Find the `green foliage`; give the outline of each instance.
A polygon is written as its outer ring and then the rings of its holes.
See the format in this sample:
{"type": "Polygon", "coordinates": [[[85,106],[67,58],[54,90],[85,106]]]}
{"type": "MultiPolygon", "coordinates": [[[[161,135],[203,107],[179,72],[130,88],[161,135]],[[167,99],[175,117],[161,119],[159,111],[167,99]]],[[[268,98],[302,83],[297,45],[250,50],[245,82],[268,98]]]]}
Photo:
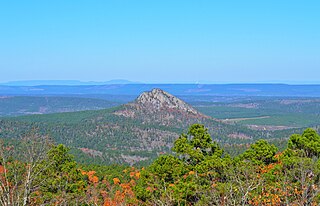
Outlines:
{"type": "Polygon", "coordinates": [[[245,159],[250,160],[256,164],[269,164],[273,162],[274,162],[274,158],[273,158],[277,151],[277,148],[273,145],[269,144],[266,140],[258,140],[256,143],[252,144],[248,150],[244,152],[245,153],[241,156],[245,159]]]}
{"type": "Polygon", "coordinates": [[[148,203],[149,204],[155,204],[156,199],[166,205],[187,205],[190,203],[196,203],[206,199],[206,192],[210,185],[212,180],[218,178],[224,178],[222,173],[231,161],[230,157],[222,158],[223,150],[219,147],[217,143],[213,141],[207,129],[203,126],[205,125],[195,124],[189,127],[187,135],[183,134],[175,141],[173,149],[177,156],[167,155],[161,156],[145,170],[141,174],[141,178],[135,190],[139,199],[148,203]],[[166,197],[171,197],[171,200],[166,199],[166,197]]]}
{"type": "Polygon", "coordinates": [[[288,148],[291,149],[296,150],[300,150],[304,152],[307,157],[319,156],[320,152],[320,137],[315,130],[314,130],[310,128],[304,131],[302,135],[296,134],[292,135],[289,140],[288,143],[288,148]]]}
{"type": "Polygon", "coordinates": [[[115,164],[111,165],[95,164],[86,165],[80,164],[78,162],[78,168],[81,168],[81,170],[88,171],[95,171],[95,175],[100,179],[102,180],[103,179],[107,180],[108,182],[112,182],[114,177],[115,179],[116,177],[121,179],[126,180],[128,179],[127,175],[122,172],[130,167],[126,166],[128,165],[119,165],[115,164]]]}
{"type": "Polygon", "coordinates": [[[44,200],[56,200],[62,199],[71,202],[75,201],[84,194],[83,191],[85,184],[83,177],[80,171],[77,167],[77,163],[74,161],[73,156],[68,153],[70,149],[61,144],[54,147],[48,151],[48,160],[43,162],[39,167],[40,170],[44,168],[44,172],[42,173],[39,181],[42,181],[40,191],[42,195],[44,200]]]}
{"type": "MultiPolygon", "coordinates": [[[[223,156],[222,150],[212,140],[206,129],[203,125],[195,124],[190,127],[187,135],[183,134],[176,140],[173,149],[178,156],[161,156],[145,170],[141,171],[141,177],[135,189],[138,199],[148,205],[158,204],[169,205],[270,205],[293,204],[309,205],[319,203],[317,197],[320,191],[320,160],[306,156],[301,157],[300,152],[301,149],[293,149],[287,148],[283,153],[277,153],[278,148],[264,140],[259,140],[253,144],[242,154],[232,159],[227,155],[223,156]]],[[[314,131],[308,129],[301,135],[314,140],[317,134],[314,131]]]]}
{"type": "Polygon", "coordinates": [[[202,161],[208,156],[214,155],[217,157],[221,157],[224,151],[219,147],[217,143],[212,141],[210,134],[208,133],[208,129],[203,126],[205,125],[197,124],[193,124],[189,129],[187,135],[183,134],[175,141],[174,146],[172,150],[182,157],[182,158],[187,164],[192,166],[196,165],[202,161]]]}
{"type": "MultiPolygon", "coordinates": [[[[32,188],[32,194],[29,202],[38,205],[103,205],[162,205],[297,205],[320,205],[320,161],[317,155],[317,144],[320,136],[313,129],[307,129],[300,135],[293,135],[288,142],[288,147],[282,152],[277,153],[277,148],[273,145],[264,140],[260,140],[253,144],[242,154],[234,158],[224,153],[217,143],[212,140],[207,130],[203,125],[195,124],[190,127],[187,134],[182,134],[176,141],[173,148],[175,153],[160,156],[147,167],[139,169],[125,166],[79,165],[74,160],[67,147],[63,145],[58,145],[51,148],[40,164],[35,164],[34,170],[37,175],[33,185],[40,185],[32,188]]],[[[15,161],[7,151],[11,151],[12,147],[5,145],[2,148],[0,167],[0,182],[1,186],[11,192],[13,197],[22,197],[23,193],[15,194],[15,187],[12,183],[24,181],[30,164],[26,162],[15,161]],[[4,177],[8,181],[1,181],[4,177]]],[[[6,193],[0,193],[0,199],[5,199],[6,193]]],[[[26,184],[18,183],[18,187],[22,187],[26,184]]]]}
{"type": "Polygon", "coordinates": [[[145,170],[141,170],[141,177],[138,184],[135,188],[136,193],[138,198],[144,201],[151,198],[160,198],[161,194],[163,188],[170,188],[170,185],[173,185],[181,176],[187,172],[186,168],[184,166],[183,162],[177,158],[171,155],[163,155],[157,159],[145,170]]]}
{"type": "Polygon", "coordinates": [[[186,168],[184,166],[183,162],[176,157],[175,157],[171,155],[165,155],[161,156],[152,163],[149,167],[149,171],[157,176],[160,180],[165,182],[168,183],[173,183],[175,179],[179,178],[180,176],[186,172],[186,168]]]}

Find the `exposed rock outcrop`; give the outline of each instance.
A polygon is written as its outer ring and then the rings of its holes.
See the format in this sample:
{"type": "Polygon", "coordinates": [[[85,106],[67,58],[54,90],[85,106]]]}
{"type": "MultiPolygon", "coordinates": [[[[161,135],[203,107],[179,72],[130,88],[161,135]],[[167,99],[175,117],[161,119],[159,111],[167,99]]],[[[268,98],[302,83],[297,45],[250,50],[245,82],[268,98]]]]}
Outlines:
{"type": "Polygon", "coordinates": [[[154,89],[151,91],[142,93],[136,100],[136,104],[138,104],[143,107],[150,109],[150,112],[155,112],[167,109],[169,110],[173,109],[178,111],[183,112],[189,113],[195,115],[200,115],[200,113],[189,105],[183,101],[176,97],[160,89],[154,89]]]}
{"type": "Polygon", "coordinates": [[[154,89],[151,91],[142,93],[134,102],[124,105],[123,108],[115,112],[116,115],[128,117],[133,118],[137,118],[145,120],[145,122],[154,122],[159,123],[163,125],[167,125],[171,121],[190,123],[191,122],[187,120],[205,119],[209,118],[209,117],[199,112],[195,109],[180,99],[160,89],[154,89]]]}

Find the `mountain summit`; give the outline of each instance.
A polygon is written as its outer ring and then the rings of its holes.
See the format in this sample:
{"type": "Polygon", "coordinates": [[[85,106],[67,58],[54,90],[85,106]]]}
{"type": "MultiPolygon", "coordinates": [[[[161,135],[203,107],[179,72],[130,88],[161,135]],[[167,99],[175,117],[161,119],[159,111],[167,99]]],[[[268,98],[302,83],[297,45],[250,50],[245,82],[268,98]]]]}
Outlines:
{"type": "Polygon", "coordinates": [[[140,105],[149,109],[150,109],[150,112],[157,112],[163,110],[169,110],[167,111],[173,110],[177,110],[177,111],[189,113],[195,115],[199,115],[200,113],[189,105],[183,101],[176,97],[160,89],[153,89],[152,91],[143,93],[136,99],[136,103],[140,105]]]}
{"type": "Polygon", "coordinates": [[[199,112],[195,109],[180,99],[160,89],[154,89],[151,91],[142,93],[134,102],[125,105],[119,110],[115,112],[116,115],[134,118],[142,119],[146,122],[156,122],[166,126],[169,122],[176,121],[180,122],[189,123],[188,119],[189,120],[196,120],[205,119],[209,118],[209,117],[199,112]]]}

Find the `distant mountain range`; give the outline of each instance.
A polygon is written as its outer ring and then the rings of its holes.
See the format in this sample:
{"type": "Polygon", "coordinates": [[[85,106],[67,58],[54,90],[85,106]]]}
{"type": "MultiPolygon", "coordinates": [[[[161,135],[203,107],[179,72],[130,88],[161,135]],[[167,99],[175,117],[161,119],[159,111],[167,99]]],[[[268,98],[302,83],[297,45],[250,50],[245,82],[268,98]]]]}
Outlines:
{"type": "Polygon", "coordinates": [[[127,80],[120,79],[116,79],[114,80],[106,81],[102,82],[94,81],[88,81],[68,80],[38,80],[18,81],[11,81],[3,83],[0,83],[0,85],[13,86],[32,86],[51,85],[74,85],[72,86],[79,85],[98,85],[117,84],[136,84],[139,82],[135,82],[127,80]]]}
{"type": "Polygon", "coordinates": [[[31,86],[16,86],[0,85],[0,95],[72,95],[76,94],[81,95],[106,94],[111,95],[138,95],[143,92],[155,88],[159,88],[167,91],[174,95],[197,95],[220,96],[281,96],[304,97],[320,97],[320,85],[298,85],[276,84],[151,84],[127,83],[123,82],[117,84],[113,81],[108,84],[105,83],[100,85],[53,85],[31,86]]]}

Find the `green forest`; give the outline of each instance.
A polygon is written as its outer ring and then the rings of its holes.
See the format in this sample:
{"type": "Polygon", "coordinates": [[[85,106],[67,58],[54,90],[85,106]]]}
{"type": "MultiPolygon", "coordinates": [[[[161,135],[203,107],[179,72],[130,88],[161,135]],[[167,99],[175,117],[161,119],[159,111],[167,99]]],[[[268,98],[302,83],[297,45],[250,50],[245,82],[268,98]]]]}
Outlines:
{"type": "Polygon", "coordinates": [[[172,149],[172,153],[161,155],[145,167],[131,167],[123,165],[104,166],[99,164],[91,165],[76,162],[68,147],[61,144],[56,145],[51,141],[49,136],[44,136],[33,130],[26,134],[19,143],[19,148],[7,141],[1,143],[0,164],[0,205],[7,205],[167,205],[320,205],[320,199],[320,136],[316,131],[310,128],[299,134],[292,134],[286,143],[287,147],[280,151],[276,146],[262,139],[258,140],[242,153],[233,157],[229,154],[216,142],[212,140],[207,128],[201,124],[193,124],[175,140],[172,149]]]}
{"type": "Polygon", "coordinates": [[[0,206],[320,206],[320,0],[316,1],[171,1],[132,0],[86,1],[0,1],[0,202],[0,206]]]}

